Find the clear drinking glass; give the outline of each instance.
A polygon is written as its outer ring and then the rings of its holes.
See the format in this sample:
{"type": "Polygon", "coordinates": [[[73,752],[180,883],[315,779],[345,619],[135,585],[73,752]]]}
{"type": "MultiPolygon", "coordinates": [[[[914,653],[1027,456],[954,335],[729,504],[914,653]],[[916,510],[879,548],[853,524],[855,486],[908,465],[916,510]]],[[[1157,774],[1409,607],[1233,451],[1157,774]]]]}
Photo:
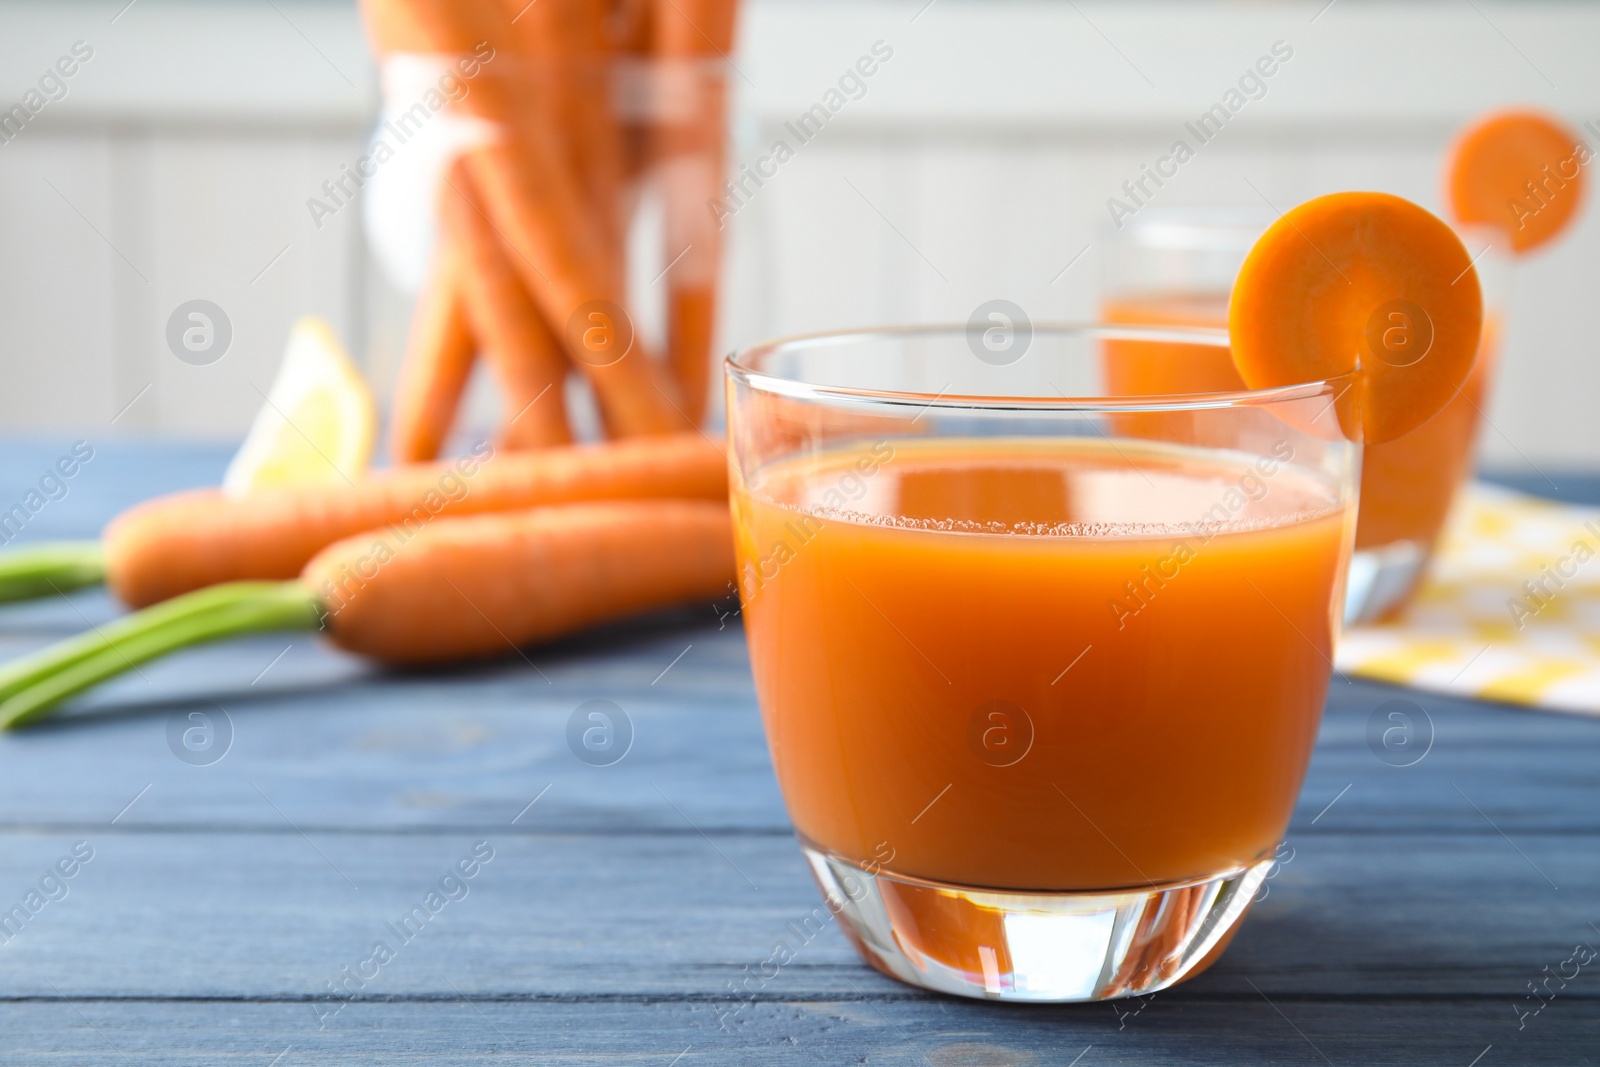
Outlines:
{"type": "MultiPolygon", "coordinates": [[[[1497,359],[1510,291],[1510,261],[1495,251],[1493,234],[1461,229],[1482,285],[1485,303],[1483,335],[1472,373],[1458,394],[1434,418],[1403,438],[1366,447],[1362,467],[1360,516],[1348,590],[1345,621],[1356,624],[1401,613],[1419,587],[1457,490],[1471,474],[1475,446],[1497,359]]],[[[1103,315],[1108,322],[1225,327],[1232,281],[1250,248],[1275,215],[1261,208],[1219,207],[1147,208],[1105,237],[1103,315]]],[[[1226,353],[1171,350],[1122,361],[1119,390],[1138,393],[1244,388],[1226,353]]]]}
{"type": "Polygon", "coordinates": [[[998,1000],[1077,1001],[1147,994],[1193,975],[1220,952],[1264,879],[1298,793],[1325,699],[1354,527],[1358,449],[1340,433],[1332,404],[1343,379],[1270,390],[1151,397],[1118,395],[1104,373],[1130,345],[1227,351],[1221,331],[1085,326],[893,328],[799,338],[757,346],[728,359],[728,417],[739,584],[756,685],[779,785],[827,904],[865,959],[891,976],[938,991],[998,1000]]]}

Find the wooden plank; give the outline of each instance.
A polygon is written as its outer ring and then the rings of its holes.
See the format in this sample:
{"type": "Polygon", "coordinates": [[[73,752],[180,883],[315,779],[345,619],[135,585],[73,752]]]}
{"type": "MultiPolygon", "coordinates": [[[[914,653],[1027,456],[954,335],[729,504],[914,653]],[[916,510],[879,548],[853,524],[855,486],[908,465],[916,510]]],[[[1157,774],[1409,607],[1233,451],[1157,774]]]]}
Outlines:
{"type": "Polygon", "coordinates": [[[233,1063],[286,1067],[335,1062],[447,1065],[493,1063],[557,1065],[634,1064],[649,1067],[773,1064],[864,1064],[915,1067],[1020,1067],[1037,1064],[1081,1067],[1272,1064],[1452,1065],[1511,1063],[1560,1067],[1593,1062],[1593,1035],[1600,1024],[1600,1002],[1585,994],[1557,999],[1519,1033],[1514,1015],[1502,998],[1448,1002],[1425,998],[1327,1000],[1248,997],[1214,998],[1181,991],[1159,995],[1131,1017],[1132,1005],[1001,1006],[922,996],[763,1001],[720,1030],[714,1007],[698,1000],[626,998],[496,1002],[451,993],[448,999],[354,1004],[322,1030],[306,1003],[35,1001],[0,1004],[0,1042],[20,1063],[194,1065],[233,1063]]]}
{"type": "MultiPolygon", "coordinates": [[[[256,783],[299,823],[322,829],[496,826],[547,784],[555,786],[544,808],[547,827],[608,829],[681,826],[686,816],[705,828],[786,828],[789,824],[773,779],[739,629],[697,622],[711,612],[691,610],[567,643],[460,670],[411,675],[379,673],[303,634],[228,642],[149,666],[80,702],[57,723],[0,738],[0,826],[93,826],[105,821],[147,784],[149,793],[124,819],[134,825],[262,827],[277,822],[245,781],[256,783]],[[619,763],[599,769],[580,762],[566,743],[567,721],[580,704],[596,698],[616,702],[634,724],[634,746],[619,763]],[[215,716],[224,709],[235,734],[231,751],[212,767],[180,763],[167,743],[167,722],[194,713],[215,716]],[[684,816],[661,802],[656,785],[672,797],[684,816]]],[[[1531,834],[1600,833],[1600,781],[1592,771],[1600,751],[1600,722],[1576,716],[1505,709],[1361,683],[1335,687],[1293,825],[1295,833],[1424,831],[1531,834]],[[1368,746],[1368,722],[1389,699],[1407,700],[1426,713],[1434,734],[1432,747],[1415,767],[1390,767],[1368,746]]],[[[81,629],[84,622],[65,605],[50,606],[61,631],[81,629]]],[[[0,649],[43,643],[0,631],[0,649]]]]}
{"type": "Polygon", "coordinates": [[[548,784],[554,787],[542,810],[562,828],[681,827],[686,816],[702,826],[784,829],[787,823],[771,772],[738,630],[686,625],[680,616],[644,628],[613,630],[601,651],[589,643],[529,652],[535,668],[517,656],[470,670],[413,675],[379,674],[300,635],[231,643],[146,668],[87,700],[86,706],[40,729],[0,737],[0,825],[102,825],[147,784],[153,788],[122,820],[135,825],[270,827],[280,821],[247,783],[266,791],[290,818],[311,827],[496,826],[506,821],[548,784]],[[611,767],[580,762],[567,742],[567,725],[579,705],[596,698],[614,702],[633,724],[633,748],[611,767]],[[198,713],[221,723],[220,709],[232,725],[233,747],[213,766],[191,766],[175,757],[167,736],[168,719],[198,713]],[[684,816],[664,802],[658,788],[683,808],[684,816]],[[105,773],[85,776],[85,766],[105,768],[105,773]]]}
{"type": "MultiPolygon", "coordinates": [[[[274,823],[245,779],[267,791],[296,821],[315,828],[490,827],[553,782],[546,823],[563,829],[675,827],[683,818],[662,803],[651,782],[669,793],[687,816],[706,828],[783,828],[789,825],[772,776],[739,628],[718,629],[708,605],[489,663],[412,676],[378,672],[301,634],[222,643],[146,667],[82,700],[56,723],[0,738],[0,826],[95,826],[148,784],[153,789],[126,818],[134,824],[251,827],[274,823]],[[633,748],[615,765],[599,769],[580,762],[566,743],[566,723],[580,703],[610,699],[627,713],[636,733],[633,748]],[[196,713],[215,717],[221,708],[233,726],[233,747],[215,767],[180,763],[167,743],[167,722],[196,713]],[[83,776],[84,766],[106,767],[107,773],[83,776]]],[[[1364,683],[1335,686],[1294,822],[1295,832],[1417,832],[1549,834],[1600,832],[1599,722],[1579,716],[1500,708],[1364,683]],[[1423,710],[1433,731],[1433,746],[1414,767],[1390,767],[1368,745],[1368,723],[1396,698],[1423,710]]],[[[110,607],[79,599],[15,611],[36,621],[10,620],[25,633],[0,629],[0,649],[12,654],[110,616],[110,607]]]]}
{"type": "MultiPolygon", "coordinates": [[[[118,439],[114,435],[122,420],[116,426],[21,439],[13,437],[0,440],[0,501],[5,509],[18,502],[77,440],[85,440],[95,454],[67,483],[67,495],[44,506],[28,523],[16,544],[40,540],[95,537],[116,513],[156,494],[220,482],[232,448],[181,443],[118,439]]],[[[0,606],[0,625],[10,630],[17,620],[27,620],[31,605],[0,606]]]]}
{"type": "MultiPolygon", "coordinates": [[[[473,833],[300,833],[282,817],[271,832],[174,832],[110,826],[75,834],[0,833],[0,904],[8,911],[80,839],[94,852],[59,898],[13,929],[3,949],[0,996],[281,998],[319,995],[384,941],[396,957],[356,991],[369,996],[448,996],[454,987],[484,997],[734,997],[732,984],[760,971],[782,939],[798,957],[758,990],[769,998],[894,994],[900,987],[865,968],[829,919],[792,838],[781,834],[720,832],[546,833],[541,802],[515,824],[473,833]],[[493,856],[407,941],[393,928],[480,839],[493,856]]],[[[1206,995],[1347,996],[1522,997],[1526,983],[1556,972],[1578,942],[1600,945],[1592,904],[1600,888],[1600,850],[1560,839],[1326,834],[1290,840],[1294,849],[1228,954],[1192,986],[1206,995]]]]}

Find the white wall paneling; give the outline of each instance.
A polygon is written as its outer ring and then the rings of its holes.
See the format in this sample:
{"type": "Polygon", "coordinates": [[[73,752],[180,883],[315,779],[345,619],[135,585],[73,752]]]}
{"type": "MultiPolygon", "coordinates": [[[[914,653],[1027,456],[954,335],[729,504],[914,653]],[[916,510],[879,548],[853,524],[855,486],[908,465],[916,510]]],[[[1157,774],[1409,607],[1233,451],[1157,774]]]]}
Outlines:
{"type": "MultiPolygon", "coordinates": [[[[979,301],[1007,296],[1041,319],[1084,317],[1094,307],[1107,200],[1280,39],[1295,55],[1159,195],[1158,203],[1251,203],[1257,189],[1280,206],[1343,187],[1385,188],[1438,208],[1440,156],[1458,125],[1489,106],[1532,102],[1600,127],[1600,69],[1589,54],[1600,35],[1600,8],[1552,3],[1334,3],[1186,3],[989,0],[748,0],[739,54],[733,160],[751,163],[782,137],[798,151],[729,222],[722,347],[784,333],[890,321],[964,320],[979,301]],[[815,138],[801,146],[784,125],[810,107],[878,40],[894,52],[815,138]]],[[[332,2],[189,2],[102,3],[0,3],[0,99],[15,97],[76,39],[97,50],[59,100],[0,152],[0,314],[8,327],[0,354],[0,429],[103,425],[147,383],[152,388],[118,420],[117,428],[237,436],[259,402],[293,316],[313,311],[331,316],[384,390],[392,383],[409,309],[368,264],[352,208],[315,231],[303,202],[361,143],[375,106],[374,76],[352,5],[332,2]],[[196,295],[217,301],[234,320],[234,350],[215,366],[188,367],[167,353],[161,330],[173,306],[196,295]]],[[[1600,389],[1600,365],[1584,314],[1600,274],[1600,213],[1591,206],[1576,233],[1522,265],[1487,454],[1496,461],[1593,463],[1600,455],[1600,422],[1588,414],[1600,389]]],[[[480,392],[473,418],[488,419],[494,408],[480,392]]]]}

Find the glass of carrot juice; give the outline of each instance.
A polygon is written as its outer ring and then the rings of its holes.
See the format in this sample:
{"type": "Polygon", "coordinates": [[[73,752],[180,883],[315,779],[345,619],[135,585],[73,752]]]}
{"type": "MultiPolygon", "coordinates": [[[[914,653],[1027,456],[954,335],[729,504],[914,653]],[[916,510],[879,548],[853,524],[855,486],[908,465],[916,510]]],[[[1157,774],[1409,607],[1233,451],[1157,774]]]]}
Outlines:
{"type": "MultiPolygon", "coordinates": [[[[1393,617],[1404,611],[1419,587],[1457,491],[1471,473],[1475,446],[1495,367],[1509,289],[1509,262],[1492,250],[1475,261],[1485,296],[1484,331],[1472,373],[1458,394],[1431,420],[1402,438],[1365,447],[1360,485],[1361,508],[1347,594],[1346,622],[1357,623],[1393,617]]],[[[1215,207],[1146,208],[1106,237],[1103,263],[1105,290],[1100,313],[1108,322],[1226,328],[1231,282],[1248,252],[1276,215],[1263,209],[1215,207]]],[[[1107,369],[1118,392],[1151,394],[1244,388],[1226,351],[1145,348],[1135,343],[1123,346],[1107,369]]],[[[1462,233],[1463,239],[1473,254],[1496,243],[1490,234],[1462,233]]]]}
{"type": "Polygon", "coordinates": [[[760,706],[779,785],[827,904],[867,962],[898,979],[943,992],[996,1000],[1079,1001],[1148,994],[1196,974],[1223,949],[1270,867],[1302,782],[1324,703],[1354,529],[1358,450],[1336,427],[1338,379],[1264,391],[1130,397],[1108,388],[1103,364],[1119,343],[1228,352],[1221,330],[1012,325],[883,329],[769,342],[728,359],[728,417],[739,590],[760,706]]]}

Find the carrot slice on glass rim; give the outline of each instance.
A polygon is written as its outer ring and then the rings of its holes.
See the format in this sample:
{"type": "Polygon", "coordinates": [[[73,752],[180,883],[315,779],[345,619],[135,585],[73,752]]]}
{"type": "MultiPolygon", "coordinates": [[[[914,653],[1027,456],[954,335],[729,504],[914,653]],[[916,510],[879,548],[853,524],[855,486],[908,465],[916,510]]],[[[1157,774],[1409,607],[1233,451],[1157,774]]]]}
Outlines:
{"type": "Polygon", "coordinates": [[[1447,163],[1447,200],[1458,223],[1489,225],[1507,234],[1514,252],[1520,255],[1551,241],[1570,225],[1582,200],[1585,178],[1582,168],[1593,157],[1590,149],[1552,117],[1532,110],[1495,111],[1469,126],[1456,140],[1447,163]]]}
{"type": "Polygon", "coordinates": [[[1431,418],[1455,395],[1470,373],[1478,345],[1482,316],[1481,287],[1467,250],[1449,225],[1410,201],[1382,192],[1345,192],[1312,199],[1288,211],[1261,236],[1238,273],[1230,305],[1229,326],[1234,363],[1248,387],[1260,389],[1349,376],[1349,385],[1337,399],[1339,421],[1348,436],[1370,443],[1398,438],[1431,418]]]}

